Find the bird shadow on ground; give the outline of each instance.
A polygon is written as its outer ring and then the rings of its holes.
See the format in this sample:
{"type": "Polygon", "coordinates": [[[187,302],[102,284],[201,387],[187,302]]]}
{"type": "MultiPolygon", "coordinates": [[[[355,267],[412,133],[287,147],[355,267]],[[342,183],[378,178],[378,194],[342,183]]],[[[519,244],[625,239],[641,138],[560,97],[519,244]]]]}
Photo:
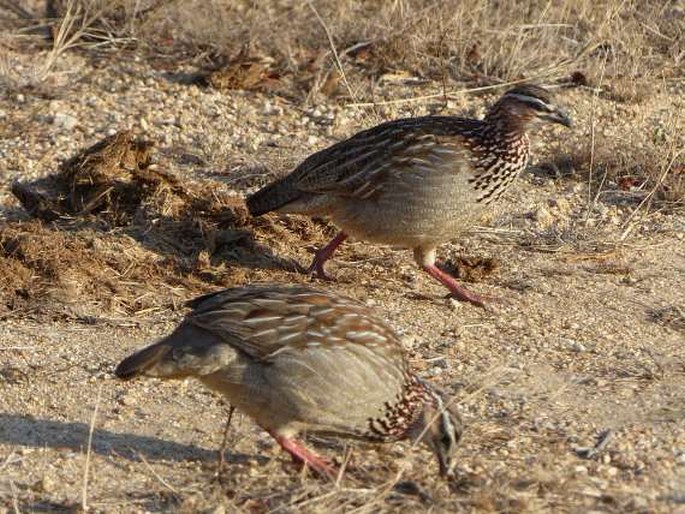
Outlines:
{"type": "MultiPolygon", "coordinates": [[[[216,461],[218,457],[217,450],[209,450],[198,446],[166,441],[155,437],[126,433],[119,433],[95,427],[90,451],[103,456],[114,455],[132,461],[152,460],[179,461],[216,461]]],[[[26,415],[0,413],[0,444],[38,448],[50,447],[63,449],[67,448],[79,452],[87,452],[90,426],[85,423],[39,419],[26,415]]],[[[256,459],[254,455],[231,453],[225,452],[225,460],[229,463],[243,463],[256,459]]],[[[265,456],[260,459],[268,460],[265,456]]]]}

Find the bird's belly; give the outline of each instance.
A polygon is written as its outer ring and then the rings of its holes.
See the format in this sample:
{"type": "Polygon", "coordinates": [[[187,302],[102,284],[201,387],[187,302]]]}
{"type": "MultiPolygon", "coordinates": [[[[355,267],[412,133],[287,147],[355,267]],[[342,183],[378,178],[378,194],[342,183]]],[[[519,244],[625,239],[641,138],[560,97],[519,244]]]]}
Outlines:
{"type": "Polygon", "coordinates": [[[265,429],[282,434],[294,434],[302,430],[315,433],[324,433],[350,437],[368,430],[368,419],[383,416],[386,401],[393,400],[401,390],[404,378],[399,355],[376,355],[374,348],[351,344],[310,352],[299,350],[295,352],[284,351],[265,365],[260,362],[252,362],[243,367],[227,369],[200,378],[204,384],[225,396],[232,405],[252,418],[265,429]]]}
{"type": "Polygon", "coordinates": [[[208,387],[224,396],[228,402],[240,412],[252,418],[264,429],[290,435],[297,433],[302,425],[302,417],[297,406],[297,397],[272,386],[264,375],[264,371],[259,365],[249,364],[238,370],[222,370],[214,374],[201,377],[201,381],[208,387]]]}
{"type": "Polygon", "coordinates": [[[350,201],[338,206],[332,214],[333,221],[354,238],[377,243],[402,246],[411,248],[428,244],[436,244],[454,239],[478,221],[486,207],[477,201],[477,194],[467,179],[468,175],[464,173],[425,175],[419,179],[398,180],[384,188],[377,198],[357,201],[350,201]]]}

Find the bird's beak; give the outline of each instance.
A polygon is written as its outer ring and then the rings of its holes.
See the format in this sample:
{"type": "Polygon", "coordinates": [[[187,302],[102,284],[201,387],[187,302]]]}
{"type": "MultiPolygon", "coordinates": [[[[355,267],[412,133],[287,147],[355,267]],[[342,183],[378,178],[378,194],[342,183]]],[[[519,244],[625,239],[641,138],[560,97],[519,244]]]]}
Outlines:
{"type": "Polygon", "coordinates": [[[558,123],[567,127],[572,127],[572,121],[567,113],[560,109],[555,110],[550,112],[543,115],[542,118],[546,120],[551,122],[558,123]]]}
{"type": "Polygon", "coordinates": [[[456,464],[450,457],[440,452],[437,453],[439,466],[440,476],[447,479],[454,477],[454,467],[456,464]]]}

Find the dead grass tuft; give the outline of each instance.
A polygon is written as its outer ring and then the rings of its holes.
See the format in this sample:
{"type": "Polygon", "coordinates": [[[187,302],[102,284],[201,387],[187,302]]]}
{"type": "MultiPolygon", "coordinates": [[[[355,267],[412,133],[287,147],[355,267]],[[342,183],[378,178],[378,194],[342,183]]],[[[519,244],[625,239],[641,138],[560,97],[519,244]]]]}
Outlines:
{"type": "Polygon", "coordinates": [[[594,138],[583,136],[573,140],[556,143],[564,147],[564,152],[556,152],[560,157],[545,165],[560,175],[576,175],[591,182],[591,192],[594,201],[601,200],[620,203],[637,204],[646,199],[660,207],[676,209],[685,205],[685,157],[682,146],[683,141],[679,120],[673,119],[657,126],[637,122],[618,133],[606,131],[607,123],[601,122],[594,138]]]}
{"type": "MultiPolygon", "coordinates": [[[[685,183],[683,163],[675,161],[680,158],[674,149],[661,144],[646,143],[643,153],[635,152],[635,148],[616,148],[604,147],[595,149],[593,158],[596,178],[598,182],[597,187],[601,188],[601,180],[607,185],[609,190],[624,192],[626,197],[632,197],[638,201],[643,199],[654,191],[654,199],[663,206],[677,207],[685,204],[685,183]]],[[[577,159],[585,160],[583,164],[586,170],[590,160],[590,150],[586,148],[574,154],[577,159]]],[[[598,194],[603,194],[602,190],[598,190],[598,194]]]]}
{"type": "MultiPolygon", "coordinates": [[[[667,3],[621,2],[616,1],[561,3],[509,1],[493,3],[472,0],[465,2],[395,2],[376,4],[361,2],[317,2],[316,8],[329,31],[344,65],[357,73],[357,83],[351,88],[368,99],[366,84],[359,76],[377,79],[388,73],[403,71],[418,77],[494,83],[538,76],[563,77],[578,69],[590,76],[598,76],[601,71],[608,81],[674,75],[682,58],[676,48],[682,39],[685,24],[677,9],[667,3]]],[[[333,64],[331,52],[325,43],[326,36],[305,3],[275,2],[255,4],[251,2],[184,2],[156,12],[157,18],[147,20],[155,29],[150,34],[168,33],[176,44],[212,49],[216,53],[233,53],[246,44],[271,57],[285,69],[304,72],[315,61],[321,74],[328,73],[333,64]]]]}
{"type": "MultiPolygon", "coordinates": [[[[281,91],[288,89],[302,99],[319,92],[327,96],[339,92],[362,101],[374,100],[376,85],[386,77],[402,75],[414,79],[432,79],[445,87],[446,81],[492,84],[531,78],[557,79],[595,87],[602,76],[613,98],[629,100],[643,96],[650,81],[678,76],[682,67],[682,45],[685,21],[677,5],[670,2],[621,2],[614,0],[548,3],[507,0],[503,2],[459,1],[336,2],[318,1],[314,7],[321,18],[318,22],[308,3],[282,0],[267,2],[217,0],[173,2],[119,0],[112,2],[84,0],[50,1],[50,16],[58,21],[51,33],[56,57],[66,48],[108,49],[135,45],[155,56],[185,61],[220,72],[209,79],[223,87],[263,88],[281,91]],[[341,69],[346,83],[345,91],[338,87],[341,69]]],[[[12,16],[19,25],[36,21],[27,14],[22,17],[12,16]]]]}

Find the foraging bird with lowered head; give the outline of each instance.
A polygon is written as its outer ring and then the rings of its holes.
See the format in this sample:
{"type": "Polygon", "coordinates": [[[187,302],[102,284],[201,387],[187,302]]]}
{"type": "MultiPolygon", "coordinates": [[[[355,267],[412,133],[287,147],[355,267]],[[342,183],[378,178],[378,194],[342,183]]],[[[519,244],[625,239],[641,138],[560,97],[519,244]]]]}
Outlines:
{"type": "Polygon", "coordinates": [[[397,336],[385,323],[368,313],[365,306],[344,297],[302,286],[261,285],[226,290],[200,297],[190,303],[193,310],[171,335],[126,357],[116,368],[116,376],[124,380],[142,376],[170,379],[194,377],[210,388],[220,393],[236,408],[253,418],[256,423],[269,432],[284,450],[322,474],[331,477],[336,473],[333,465],[301,444],[296,437],[303,432],[375,442],[391,442],[406,438],[426,444],[436,455],[441,475],[451,475],[455,462],[455,453],[462,429],[461,418],[440,392],[412,372],[397,336]]]}
{"type": "Polygon", "coordinates": [[[371,242],[413,249],[415,260],[426,272],[446,286],[455,298],[483,306],[482,298],[462,286],[451,276],[436,266],[436,248],[441,244],[457,238],[474,224],[494,202],[498,200],[529,161],[528,129],[537,121],[556,123],[570,127],[571,121],[567,114],[553,102],[551,93],[544,88],[532,85],[521,85],[507,91],[489,110],[483,120],[446,116],[428,116],[390,121],[371,128],[310,156],[288,175],[269,184],[247,198],[247,207],[254,217],[273,211],[329,218],[342,230],[330,243],[318,251],[308,271],[325,278],[324,265],[339,245],[349,237],[371,242]]]}

